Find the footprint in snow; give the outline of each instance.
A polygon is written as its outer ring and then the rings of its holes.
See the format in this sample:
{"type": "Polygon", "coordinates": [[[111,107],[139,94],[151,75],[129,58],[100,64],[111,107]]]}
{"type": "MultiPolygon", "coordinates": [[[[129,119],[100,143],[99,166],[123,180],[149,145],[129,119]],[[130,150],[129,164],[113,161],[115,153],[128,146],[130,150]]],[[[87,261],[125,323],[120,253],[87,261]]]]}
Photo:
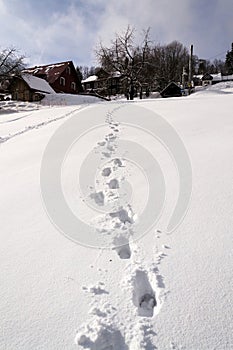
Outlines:
{"type": "Polygon", "coordinates": [[[120,258],[121,259],[130,259],[131,255],[131,251],[129,245],[130,244],[126,244],[126,245],[114,248],[112,249],[115,250],[120,258]]]}
{"type": "Polygon", "coordinates": [[[83,291],[91,293],[95,295],[108,294],[110,293],[104,288],[104,283],[100,282],[98,282],[97,285],[86,287],[87,286],[82,286],[82,289],[83,291]]]}
{"type": "Polygon", "coordinates": [[[103,169],[102,172],[102,176],[107,177],[111,174],[111,168],[109,167],[107,167],[103,169]]]}
{"type": "Polygon", "coordinates": [[[129,242],[127,238],[123,236],[118,236],[120,237],[116,237],[113,242],[114,245],[113,250],[115,250],[120,258],[123,259],[130,259],[131,255],[131,250],[129,244],[129,242]]]}
{"type": "Polygon", "coordinates": [[[106,325],[101,325],[101,328],[97,327],[91,331],[90,335],[89,332],[85,332],[82,334],[77,333],[75,340],[76,344],[83,349],[100,350],[128,350],[128,346],[126,345],[124,337],[118,329],[112,325],[106,325]]]}
{"type": "Polygon", "coordinates": [[[154,308],[157,304],[155,293],[148,279],[147,273],[146,272],[141,270],[137,270],[135,276],[134,281],[133,302],[136,307],[137,307],[138,311],[138,315],[144,317],[151,317],[153,316],[154,308]]]}

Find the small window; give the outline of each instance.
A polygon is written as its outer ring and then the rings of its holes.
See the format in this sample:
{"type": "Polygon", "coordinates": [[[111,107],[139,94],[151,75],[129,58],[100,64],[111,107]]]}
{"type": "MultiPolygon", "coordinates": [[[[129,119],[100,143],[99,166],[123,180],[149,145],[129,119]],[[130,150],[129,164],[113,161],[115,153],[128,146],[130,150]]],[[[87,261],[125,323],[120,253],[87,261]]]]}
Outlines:
{"type": "Polygon", "coordinates": [[[71,89],[75,91],[76,89],[76,83],[75,82],[71,82],[71,89]]]}
{"type": "Polygon", "coordinates": [[[64,77],[60,77],[60,85],[65,86],[65,78],[64,77]]]}
{"type": "Polygon", "coordinates": [[[68,67],[70,66],[66,67],[66,73],[70,75],[71,71],[70,67],[68,67]]]}

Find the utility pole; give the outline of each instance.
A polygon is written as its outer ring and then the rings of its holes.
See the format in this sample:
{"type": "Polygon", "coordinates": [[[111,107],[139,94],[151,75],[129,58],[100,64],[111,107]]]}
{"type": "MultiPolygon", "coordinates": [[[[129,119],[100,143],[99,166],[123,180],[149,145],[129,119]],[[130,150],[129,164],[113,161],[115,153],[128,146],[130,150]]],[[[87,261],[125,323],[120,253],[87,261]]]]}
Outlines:
{"type": "Polygon", "coordinates": [[[189,90],[189,94],[191,93],[191,89],[192,75],[192,67],[193,51],[193,45],[191,45],[190,48],[189,64],[189,71],[188,80],[189,90]]]}
{"type": "Polygon", "coordinates": [[[184,90],[186,85],[187,79],[187,74],[185,68],[186,67],[183,67],[182,80],[182,85],[184,90]]]}

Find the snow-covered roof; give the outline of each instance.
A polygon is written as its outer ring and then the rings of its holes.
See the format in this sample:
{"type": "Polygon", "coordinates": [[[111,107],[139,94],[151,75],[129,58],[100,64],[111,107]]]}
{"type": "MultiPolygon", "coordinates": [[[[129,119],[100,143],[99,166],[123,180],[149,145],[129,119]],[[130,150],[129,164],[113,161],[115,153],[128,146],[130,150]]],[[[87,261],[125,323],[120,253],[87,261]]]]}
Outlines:
{"type": "Polygon", "coordinates": [[[199,75],[194,75],[193,77],[198,79],[202,79],[203,75],[204,74],[197,74],[199,75]]]}
{"type": "Polygon", "coordinates": [[[55,92],[52,88],[48,83],[48,82],[43,79],[39,78],[28,73],[22,73],[21,77],[29,86],[31,88],[38,91],[48,93],[55,93],[55,92]]]}
{"type": "Polygon", "coordinates": [[[121,75],[121,73],[117,71],[116,71],[112,73],[112,77],[115,78],[122,76],[121,75]]]}
{"type": "Polygon", "coordinates": [[[74,66],[72,61],[65,61],[67,62],[63,62],[46,65],[41,66],[37,66],[25,69],[23,72],[24,73],[29,73],[35,76],[44,77],[46,77],[46,79],[50,84],[54,83],[57,78],[64,72],[67,67],[69,67],[75,70],[74,66]]]}
{"type": "Polygon", "coordinates": [[[222,74],[220,73],[216,74],[211,74],[212,78],[213,76],[213,81],[221,81],[222,79],[222,74]]]}
{"type": "Polygon", "coordinates": [[[81,81],[83,82],[81,83],[86,83],[90,82],[95,81],[99,78],[97,77],[99,76],[93,75],[90,76],[86,79],[81,81]]]}
{"type": "Polygon", "coordinates": [[[231,75],[226,75],[222,76],[222,79],[225,80],[233,80],[233,74],[231,75]]]}
{"type": "MultiPolygon", "coordinates": [[[[221,81],[222,79],[222,77],[221,73],[216,73],[218,74],[209,74],[213,79],[213,81],[221,81]]],[[[194,78],[197,78],[201,80],[207,73],[204,74],[194,75],[194,78]]]]}

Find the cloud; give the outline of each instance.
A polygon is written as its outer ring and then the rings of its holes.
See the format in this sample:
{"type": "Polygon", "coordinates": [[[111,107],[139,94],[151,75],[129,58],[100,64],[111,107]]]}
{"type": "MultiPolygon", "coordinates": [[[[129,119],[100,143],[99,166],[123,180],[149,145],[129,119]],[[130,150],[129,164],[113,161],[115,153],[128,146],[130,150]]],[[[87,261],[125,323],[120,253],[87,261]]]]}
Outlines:
{"type": "MultiPolygon", "coordinates": [[[[1,40],[2,46],[7,46],[12,45],[24,50],[28,54],[32,57],[28,57],[32,64],[37,63],[37,64],[55,61],[73,59],[83,64],[87,60],[89,63],[91,55],[90,49],[93,39],[93,35],[92,31],[87,29],[87,24],[88,16],[83,16],[83,9],[71,4],[63,10],[56,7],[49,7],[49,1],[46,8],[48,12],[46,16],[50,19],[44,17],[42,12],[34,14],[35,8],[31,8],[27,0],[18,12],[18,7],[13,7],[13,0],[6,4],[1,0],[0,13],[4,19],[4,31],[1,31],[1,40]]],[[[89,24],[90,28],[94,27],[89,24]]]]}
{"type": "Polygon", "coordinates": [[[0,42],[1,46],[15,46],[19,48],[29,56],[30,64],[47,63],[72,59],[77,65],[90,65],[94,63],[94,49],[101,38],[104,43],[108,44],[116,32],[120,32],[126,28],[128,24],[136,26],[138,36],[144,28],[151,27],[151,38],[157,43],[168,43],[174,40],[178,40],[187,46],[194,43],[194,51],[200,58],[209,58],[222,52],[222,58],[226,57],[224,52],[231,47],[233,24],[231,17],[233,10],[232,0],[179,0],[175,1],[167,0],[147,0],[141,1],[129,0],[125,1],[121,0],[69,0],[65,1],[47,0],[36,1],[32,0],[0,0],[0,11],[1,21],[0,42]]]}
{"type": "Polygon", "coordinates": [[[133,0],[128,0],[127,3],[111,1],[109,0],[105,10],[104,19],[98,33],[99,35],[107,40],[112,37],[113,33],[123,27],[130,23],[140,30],[143,28],[151,27],[151,37],[157,43],[168,43],[174,40],[180,41],[187,46],[194,44],[195,53],[203,58],[213,56],[227,48],[231,39],[233,23],[231,17],[233,9],[233,4],[231,0],[214,0],[210,1],[196,0],[180,0],[176,1],[166,0],[147,0],[136,2],[133,0]]]}

